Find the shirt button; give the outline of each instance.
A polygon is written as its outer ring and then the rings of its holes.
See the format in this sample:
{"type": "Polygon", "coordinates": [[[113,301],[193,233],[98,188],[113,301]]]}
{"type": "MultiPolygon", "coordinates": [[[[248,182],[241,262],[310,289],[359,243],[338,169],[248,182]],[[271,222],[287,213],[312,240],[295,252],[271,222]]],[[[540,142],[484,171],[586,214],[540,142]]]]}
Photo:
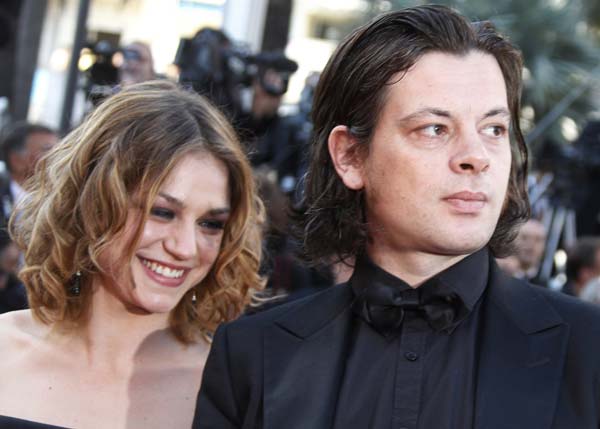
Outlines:
{"type": "Polygon", "coordinates": [[[412,361],[416,361],[419,357],[419,355],[417,353],[409,351],[410,352],[405,352],[405,354],[404,355],[407,360],[412,361]]]}

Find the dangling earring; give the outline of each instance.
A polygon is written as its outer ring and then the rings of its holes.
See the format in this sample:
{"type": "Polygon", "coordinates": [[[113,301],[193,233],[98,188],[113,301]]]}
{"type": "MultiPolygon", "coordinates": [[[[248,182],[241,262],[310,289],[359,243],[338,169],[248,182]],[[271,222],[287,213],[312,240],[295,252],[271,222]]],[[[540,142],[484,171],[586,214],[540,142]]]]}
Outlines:
{"type": "Polygon", "coordinates": [[[74,296],[76,297],[80,295],[81,291],[81,271],[78,270],[74,275],[71,281],[71,286],[70,286],[68,291],[70,296],[74,296]]]}
{"type": "Polygon", "coordinates": [[[192,303],[194,303],[194,305],[197,301],[196,291],[197,290],[193,289],[192,294],[192,303]]]}

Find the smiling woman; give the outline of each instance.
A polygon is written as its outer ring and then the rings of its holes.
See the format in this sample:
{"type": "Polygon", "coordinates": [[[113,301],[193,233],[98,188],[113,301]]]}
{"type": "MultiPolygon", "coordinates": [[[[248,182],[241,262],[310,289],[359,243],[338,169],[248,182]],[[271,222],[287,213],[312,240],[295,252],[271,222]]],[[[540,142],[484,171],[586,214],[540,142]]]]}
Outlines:
{"type": "Polygon", "coordinates": [[[11,233],[26,255],[21,277],[27,288],[31,310],[10,313],[0,318],[0,345],[6,358],[0,365],[0,415],[0,426],[25,421],[68,427],[118,428],[123,427],[189,427],[212,333],[219,323],[235,318],[263,283],[258,275],[262,206],[255,193],[251,171],[233,130],[221,114],[203,98],[164,81],[133,85],[107,100],[38,164],[37,174],[27,186],[28,193],[11,221],[11,233]]]}

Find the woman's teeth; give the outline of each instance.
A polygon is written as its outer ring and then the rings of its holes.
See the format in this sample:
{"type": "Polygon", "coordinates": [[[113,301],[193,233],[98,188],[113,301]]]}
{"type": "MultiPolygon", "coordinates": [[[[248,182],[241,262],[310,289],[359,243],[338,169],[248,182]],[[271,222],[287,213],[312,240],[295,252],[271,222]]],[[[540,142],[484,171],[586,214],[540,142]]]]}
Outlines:
{"type": "Polygon", "coordinates": [[[149,260],[142,259],[142,263],[151,270],[156,273],[165,277],[170,278],[179,278],[183,276],[184,270],[171,269],[171,268],[161,265],[155,262],[147,261],[149,260]]]}

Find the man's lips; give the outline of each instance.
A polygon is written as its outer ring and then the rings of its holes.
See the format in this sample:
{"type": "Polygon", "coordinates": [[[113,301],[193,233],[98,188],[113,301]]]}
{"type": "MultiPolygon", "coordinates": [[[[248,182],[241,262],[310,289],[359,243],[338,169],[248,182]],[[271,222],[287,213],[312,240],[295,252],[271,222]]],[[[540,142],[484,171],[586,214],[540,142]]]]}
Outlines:
{"type": "Polygon", "coordinates": [[[444,197],[443,200],[450,204],[452,208],[460,213],[469,214],[475,214],[482,210],[488,200],[487,195],[481,192],[461,191],[444,197]]]}

